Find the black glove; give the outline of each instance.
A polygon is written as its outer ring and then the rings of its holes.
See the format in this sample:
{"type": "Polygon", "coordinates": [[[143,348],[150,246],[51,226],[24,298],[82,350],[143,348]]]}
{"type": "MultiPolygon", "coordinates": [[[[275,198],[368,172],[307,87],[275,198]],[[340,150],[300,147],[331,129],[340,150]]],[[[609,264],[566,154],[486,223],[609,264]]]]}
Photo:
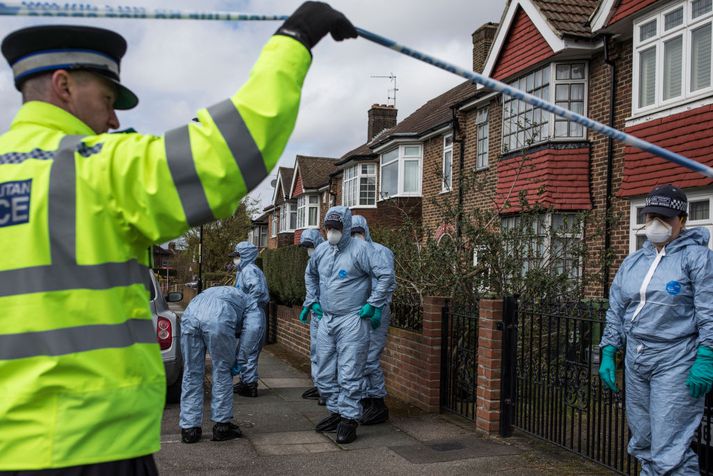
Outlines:
{"type": "Polygon", "coordinates": [[[301,42],[310,50],[329,32],[336,41],[357,37],[357,31],[348,19],[340,12],[335,10],[327,4],[322,2],[308,1],[300,6],[284,23],[275,34],[289,36],[301,42]]]}

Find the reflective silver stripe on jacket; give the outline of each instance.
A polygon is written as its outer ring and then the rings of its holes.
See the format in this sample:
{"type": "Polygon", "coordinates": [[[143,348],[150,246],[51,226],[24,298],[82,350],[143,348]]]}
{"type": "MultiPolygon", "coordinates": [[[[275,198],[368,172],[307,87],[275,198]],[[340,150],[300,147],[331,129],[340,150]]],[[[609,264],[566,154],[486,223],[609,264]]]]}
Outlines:
{"type": "Polygon", "coordinates": [[[183,126],[165,133],[165,143],[168,166],[186,216],[188,224],[193,227],[216,219],[208,203],[206,195],[196,169],[191,148],[188,126],[183,126]]]}
{"type": "Polygon", "coordinates": [[[208,111],[226,142],[240,170],[248,191],[254,190],[268,174],[262,155],[239,112],[231,100],[228,99],[209,108],[208,111]]]}
{"type": "Polygon", "coordinates": [[[94,265],[79,265],[76,261],[76,176],[74,152],[81,141],[81,136],[64,136],[57,149],[50,173],[48,200],[48,224],[51,265],[0,271],[0,297],[55,291],[79,289],[109,289],[115,287],[142,284],[148,289],[150,284],[150,279],[147,268],[134,259],[118,263],[105,263],[94,265]]]}
{"type": "Polygon", "coordinates": [[[90,325],[43,331],[0,335],[0,360],[18,359],[39,356],[56,356],[101,349],[126,347],[138,343],[156,343],[156,336],[151,319],[130,319],[122,323],[101,325],[90,325]]]}

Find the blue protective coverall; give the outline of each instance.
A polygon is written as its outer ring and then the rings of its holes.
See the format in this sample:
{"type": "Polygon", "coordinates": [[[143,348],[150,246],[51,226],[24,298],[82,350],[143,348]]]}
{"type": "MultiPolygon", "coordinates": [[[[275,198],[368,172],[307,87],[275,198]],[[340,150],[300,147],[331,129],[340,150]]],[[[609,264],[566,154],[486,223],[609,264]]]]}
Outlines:
{"type": "Polygon", "coordinates": [[[212,366],[212,381],[211,418],[216,424],[230,421],[233,416],[233,401],[232,380],[230,369],[235,362],[236,333],[242,323],[245,309],[246,297],[240,290],[230,286],[220,286],[206,289],[191,301],[181,318],[181,347],[184,363],[184,369],[180,407],[180,428],[201,427],[203,407],[203,391],[205,356],[207,350],[211,356],[212,366]]]}
{"type": "MultiPolygon", "coordinates": [[[[317,335],[319,324],[319,320],[313,315],[310,321],[310,351],[311,371],[311,375],[313,382],[316,382],[317,364],[317,335]]],[[[300,238],[300,245],[304,245],[306,243],[312,243],[314,249],[316,249],[324,240],[319,230],[314,228],[310,228],[303,231],[303,232],[300,238]]]]}
{"type": "Polygon", "coordinates": [[[701,420],[704,408],[704,397],[694,398],[690,396],[686,381],[700,344],[713,348],[713,252],[708,248],[709,232],[701,227],[682,231],[678,237],[658,252],[653,244],[647,241],[643,248],[625,258],[611,286],[606,327],[599,347],[610,345],[620,349],[626,347],[625,364],[626,412],[632,434],[628,452],[642,462],[642,475],[666,474],[699,475],[698,458],[690,446],[701,420]]]}
{"type": "Polygon", "coordinates": [[[247,297],[246,309],[241,331],[239,345],[237,352],[237,361],[241,368],[240,375],[241,381],[247,384],[257,382],[258,378],[258,359],[265,340],[266,319],[264,307],[270,300],[267,282],[263,272],[255,264],[258,254],[258,249],[254,244],[244,241],[236,245],[235,249],[240,255],[240,263],[237,271],[235,287],[241,290],[247,297]]]}
{"type": "MultiPolygon", "coordinates": [[[[366,218],[360,215],[354,215],[352,221],[352,227],[359,227],[364,228],[365,240],[372,248],[372,258],[379,261],[379,266],[390,270],[392,276],[386,304],[383,308],[382,313],[381,325],[376,329],[370,329],[370,343],[364,376],[365,382],[365,398],[384,398],[387,394],[383,370],[380,364],[380,358],[386,344],[387,335],[390,322],[390,306],[396,286],[393,252],[388,248],[372,240],[366,218]]],[[[377,286],[376,282],[372,280],[372,286],[377,286]]]]}
{"type": "Polygon", "coordinates": [[[316,303],[320,304],[324,314],[318,328],[317,357],[317,386],[320,394],[327,402],[329,412],[340,414],[343,419],[360,420],[362,412],[361,400],[364,396],[363,376],[369,348],[369,319],[359,318],[359,310],[367,303],[377,308],[383,308],[389,295],[391,271],[380,265],[379,261],[370,259],[371,248],[366,242],[351,238],[351,212],[346,206],[331,207],[327,214],[337,213],[341,218],[343,227],[341,240],[334,246],[325,241],[318,247],[308,263],[305,276],[307,294],[304,306],[309,307],[316,303]],[[370,282],[375,278],[375,286],[370,282]]]}

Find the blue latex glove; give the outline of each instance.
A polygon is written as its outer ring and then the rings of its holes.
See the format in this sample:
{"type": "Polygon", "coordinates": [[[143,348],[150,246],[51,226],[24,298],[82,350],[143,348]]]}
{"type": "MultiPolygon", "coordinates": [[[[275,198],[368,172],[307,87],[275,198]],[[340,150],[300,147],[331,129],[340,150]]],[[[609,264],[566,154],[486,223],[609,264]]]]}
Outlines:
{"type": "Polygon", "coordinates": [[[235,377],[235,376],[239,375],[242,369],[242,368],[238,363],[237,358],[230,370],[231,376],[235,377]]]}
{"type": "Polygon", "coordinates": [[[314,303],[311,307],[312,312],[315,317],[319,320],[323,317],[323,311],[319,303],[314,303]]]}
{"type": "Polygon", "coordinates": [[[299,317],[299,321],[303,324],[308,324],[309,320],[309,308],[307,307],[303,307],[299,317]]]}
{"type": "Polygon", "coordinates": [[[371,329],[375,330],[381,326],[382,309],[377,307],[374,313],[370,319],[371,329]]]}
{"type": "Polygon", "coordinates": [[[600,378],[611,391],[618,393],[619,390],[616,384],[616,370],[615,355],[618,349],[610,344],[602,349],[602,356],[599,371],[600,378]]]}
{"type": "Polygon", "coordinates": [[[710,391],[713,384],[713,349],[702,345],[698,347],[696,359],[689,373],[686,384],[692,397],[697,398],[704,396],[710,391]]]}
{"type": "Polygon", "coordinates": [[[361,318],[371,318],[374,314],[376,310],[376,307],[372,306],[373,305],[367,303],[360,309],[359,316],[361,318]]]}

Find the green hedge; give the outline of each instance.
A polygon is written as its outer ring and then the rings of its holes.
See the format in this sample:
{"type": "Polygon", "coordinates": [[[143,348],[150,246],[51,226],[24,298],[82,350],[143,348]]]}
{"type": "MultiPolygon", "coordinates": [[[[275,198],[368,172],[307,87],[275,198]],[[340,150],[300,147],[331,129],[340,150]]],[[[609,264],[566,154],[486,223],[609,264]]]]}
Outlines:
{"type": "Polygon", "coordinates": [[[268,249],[263,252],[262,257],[263,270],[267,280],[272,299],[278,303],[287,305],[300,304],[304,301],[305,292],[304,274],[308,259],[305,249],[294,245],[276,249],[268,249]]]}

